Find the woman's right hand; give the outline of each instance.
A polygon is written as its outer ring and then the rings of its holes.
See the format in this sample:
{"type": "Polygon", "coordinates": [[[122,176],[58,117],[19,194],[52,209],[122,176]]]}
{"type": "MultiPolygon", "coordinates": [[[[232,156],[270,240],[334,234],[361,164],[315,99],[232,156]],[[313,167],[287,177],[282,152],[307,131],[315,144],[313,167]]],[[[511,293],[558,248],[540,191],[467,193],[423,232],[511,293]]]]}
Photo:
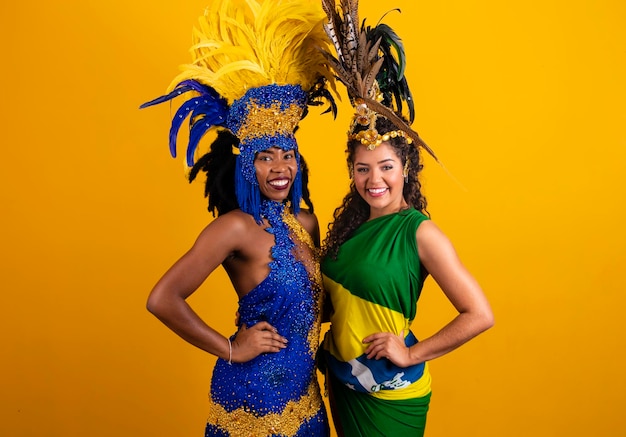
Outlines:
{"type": "Polygon", "coordinates": [[[287,347],[287,339],[278,334],[275,328],[268,323],[264,321],[256,324],[249,328],[244,324],[240,329],[232,343],[232,353],[231,362],[241,363],[249,361],[264,353],[275,353],[287,347]]]}

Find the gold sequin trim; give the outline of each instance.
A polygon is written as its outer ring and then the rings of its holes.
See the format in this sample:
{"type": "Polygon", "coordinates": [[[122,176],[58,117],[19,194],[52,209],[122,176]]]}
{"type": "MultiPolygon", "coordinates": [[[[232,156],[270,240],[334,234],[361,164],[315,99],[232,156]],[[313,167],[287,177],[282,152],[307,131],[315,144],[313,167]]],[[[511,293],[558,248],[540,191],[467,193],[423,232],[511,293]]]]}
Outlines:
{"type": "Polygon", "coordinates": [[[285,208],[283,214],[283,220],[289,229],[298,250],[302,251],[302,244],[309,249],[309,253],[304,253],[296,254],[296,256],[304,265],[308,273],[313,292],[313,298],[316,304],[315,311],[315,323],[313,328],[309,333],[307,339],[310,346],[310,351],[312,355],[316,354],[320,339],[321,322],[323,302],[325,295],[323,292],[323,280],[320,267],[319,258],[320,253],[311,236],[304,228],[294,215],[285,208]]]}
{"type": "Polygon", "coordinates": [[[288,437],[296,435],[302,424],[316,415],[322,406],[322,401],[317,380],[314,379],[309,386],[307,394],[298,400],[288,402],[281,414],[275,413],[270,413],[259,418],[242,407],[229,413],[220,405],[216,403],[209,397],[210,409],[208,423],[215,425],[225,431],[232,437],[258,437],[276,434],[284,435],[288,437]]]}
{"type": "Polygon", "coordinates": [[[370,129],[358,132],[358,133],[349,135],[349,140],[357,140],[361,142],[361,144],[366,145],[369,150],[372,150],[383,142],[387,141],[391,138],[401,137],[405,138],[408,144],[412,144],[412,139],[407,136],[405,132],[401,130],[391,131],[382,135],[379,134],[376,129],[370,128],[370,129]]]}
{"type": "Polygon", "coordinates": [[[251,99],[248,105],[248,114],[237,134],[238,138],[243,142],[247,139],[266,136],[285,135],[292,134],[294,130],[301,118],[303,109],[298,104],[293,104],[281,111],[281,102],[277,101],[273,103],[268,107],[259,105],[258,101],[251,99]]]}
{"type": "MultiPolygon", "coordinates": [[[[414,141],[403,131],[399,130],[393,131],[380,135],[375,128],[376,122],[379,114],[371,109],[359,99],[356,99],[355,111],[348,134],[349,140],[358,140],[362,144],[367,146],[368,150],[372,150],[383,142],[387,141],[391,138],[404,137],[409,145],[414,141]],[[365,126],[369,128],[357,133],[353,133],[357,126],[365,126]]],[[[369,91],[370,97],[379,102],[383,101],[383,96],[376,81],[369,91]]]]}
{"type": "Polygon", "coordinates": [[[294,215],[287,211],[287,207],[283,214],[283,219],[285,223],[288,227],[293,235],[301,242],[305,243],[307,245],[314,255],[317,255],[317,249],[310,234],[304,228],[294,215]]]}

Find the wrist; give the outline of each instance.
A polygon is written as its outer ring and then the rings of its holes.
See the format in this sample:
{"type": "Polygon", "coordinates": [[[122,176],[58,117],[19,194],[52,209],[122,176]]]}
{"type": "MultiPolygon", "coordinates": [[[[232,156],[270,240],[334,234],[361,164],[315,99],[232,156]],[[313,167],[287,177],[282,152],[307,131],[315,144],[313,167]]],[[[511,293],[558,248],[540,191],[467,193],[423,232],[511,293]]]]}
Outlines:
{"type": "Polygon", "coordinates": [[[416,365],[421,363],[425,361],[422,357],[419,350],[420,348],[420,343],[418,343],[408,348],[408,356],[410,365],[416,365]]]}

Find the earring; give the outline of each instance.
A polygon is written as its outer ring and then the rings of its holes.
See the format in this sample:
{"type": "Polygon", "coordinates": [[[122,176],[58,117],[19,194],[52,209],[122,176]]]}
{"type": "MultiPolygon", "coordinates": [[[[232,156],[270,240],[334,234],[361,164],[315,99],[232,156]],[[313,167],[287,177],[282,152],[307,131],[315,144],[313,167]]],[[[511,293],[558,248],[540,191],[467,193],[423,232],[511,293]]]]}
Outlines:
{"type": "Polygon", "coordinates": [[[403,170],[403,174],[405,183],[408,183],[408,181],[409,167],[410,161],[407,157],[403,170]]]}

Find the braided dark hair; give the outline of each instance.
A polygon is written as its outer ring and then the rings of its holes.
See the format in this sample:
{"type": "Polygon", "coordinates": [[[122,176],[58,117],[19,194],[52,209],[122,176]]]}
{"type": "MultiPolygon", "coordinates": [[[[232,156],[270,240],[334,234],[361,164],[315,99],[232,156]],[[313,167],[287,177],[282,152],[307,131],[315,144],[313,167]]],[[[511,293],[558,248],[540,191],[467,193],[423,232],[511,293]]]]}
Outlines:
{"type": "MultiPolygon", "coordinates": [[[[233,147],[239,144],[239,139],[228,130],[220,130],[212,144],[209,152],[204,155],[193,165],[188,178],[190,183],[194,181],[201,170],[207,174],[204,192],[204,196],[208,198],[208,211],[212,213],[214,217],[218,216],[239,208],[235,192],[235,175],[236,155],[232,152],[233,147]]],[[[302,174],[302,198],[312,214],[313,207],[308,186],[308,166],[300,154],[300,167],[302,174]]]]}
{"type": "MultiPolygon", "coordinates": [[[[340,206],[334,210],[333,221],[328,227],[328,231],[323,246],[323,255],[336,258],[339,248],[361,224],[368,220],[370,212],[370,207],[357,191],[354,182],[351,180],[349,193],[345,196],[340,206]]],[[[404,137],[396,136],[387,140],[404,166],[407,160],[409,160],[407,183],[403,186],[403,196],[409,206],[429,215],[427,211],[427,201],[421,190],[421,184],[418,177],[420,172],[423,168],[420,158],[419,148],[412,144],[408,144],[404,137]]],[[[399,129],[385,117],[379,116],[376,122],[376,129],[380,135],[399,129]]],[[[361,143],[357,140],[349,140],[347,146],[347,162],[348,168],[352,173],[355,150],[361,143]]],[[[367,128],[359,126],[354,133],[367,128]]]]}

